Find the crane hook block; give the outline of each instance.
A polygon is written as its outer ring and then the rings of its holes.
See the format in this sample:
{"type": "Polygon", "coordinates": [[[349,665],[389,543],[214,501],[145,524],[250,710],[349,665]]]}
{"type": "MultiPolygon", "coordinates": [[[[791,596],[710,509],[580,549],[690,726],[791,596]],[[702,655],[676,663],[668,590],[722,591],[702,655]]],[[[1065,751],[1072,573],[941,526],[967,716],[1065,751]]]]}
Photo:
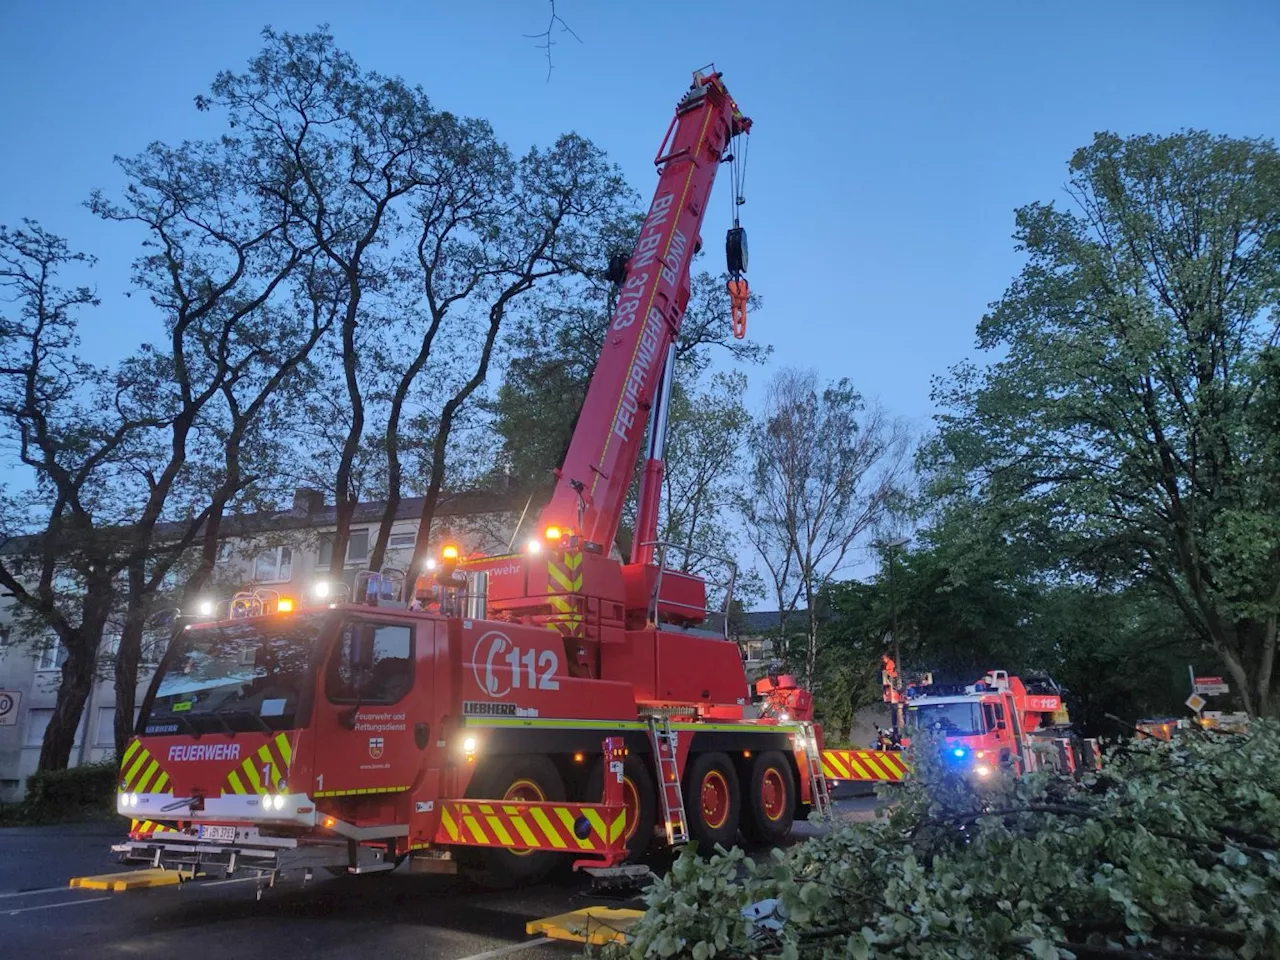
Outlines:
{"type": "Polygon", "coordinates": [[[742,339],[746,332],[746,319],[747,305],[750,293],[747,280],[741,277],[737,277],[726,282],[731,301],[731,316],[732,328],[735,338],[742,339]]]}
{"type": "Polygon", "coordinates": [[[728,230],[726,238],[726,248],[727,270],[732,276],[737,277],[741,274],[747,272],[748,252],[746,230],[740,226],[734,226],[728,230]]]}

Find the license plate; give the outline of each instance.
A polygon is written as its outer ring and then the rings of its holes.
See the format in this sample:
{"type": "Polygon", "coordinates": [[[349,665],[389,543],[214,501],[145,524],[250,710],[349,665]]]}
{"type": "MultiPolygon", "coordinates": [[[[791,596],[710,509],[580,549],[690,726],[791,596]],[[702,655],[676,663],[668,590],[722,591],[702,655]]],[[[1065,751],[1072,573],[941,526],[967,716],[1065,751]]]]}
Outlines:
{"type": "Polygon", "coordinates": [[[236,836],[236,829],[232,826],[214,826],[202,825],[199,829],[199,838],[203,839],[221,841],[234,841],[236,836]]]}

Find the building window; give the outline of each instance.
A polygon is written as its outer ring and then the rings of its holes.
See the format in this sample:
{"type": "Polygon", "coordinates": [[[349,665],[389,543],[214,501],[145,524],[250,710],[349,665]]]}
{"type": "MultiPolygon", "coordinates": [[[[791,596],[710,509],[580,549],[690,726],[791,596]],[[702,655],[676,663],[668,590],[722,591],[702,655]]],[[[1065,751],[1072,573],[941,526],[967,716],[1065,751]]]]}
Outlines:
{"type": "Polygon", "coordinates": [[[51,639],[41,647],[36,657],[37,664],[36,671],[55,671],[61,669],[67,658],[67,651],[64,645],[57,639],[51,639]]]}
{"type": "MultiPolygon", "coordinates": [[[[54,712],[53,708],[34,708],[27,711],[28,719],[26,734],[24,742],[25,747],[38,747],[42,746],[45,734],[54,712]]],[[[85,724],[83,719],[77,728],[73,741],[75,745],[80,745],[85,724]]]]}
{"type": "Polygon", "coordinates": [[[98,709],[98,717],[96,735],[94,743],[96,747],[109,746],[114,744],[114,719],[115,711],[114,707],[103,707],[98,709]]]}
{"type": "Polygon", "coordinates": [[[215,561],[217,563],[225,563],[231,560],[233,549],[231,541],[227,540],[222,540],[218,543],[215,561]]]}
{"type": "Polygon", "coordinates": [[[404,534],[394,534],[389,537],[388,546],[391,549],[399,549],[410,548],[414,546],[416,539],[416,534],[412,533],[406,533],[404,534]]]}
{"type": "MultiPolygon", "coordinates": [[[[353,529],[349,533],[345,562],[345,566],[367,563],[369,553],[369,529],[363,529],[357,530],[353,529]]],[[[322,568],[332,567],[333,544],[334,534],[323,534],[320,538],[317,567],[322,568]]]]}
{"type": "Polygon", "coordinates": [[[255,562],[254,575],[254,581],[259,583],[286,582],[291,579],[291,562],[292,558],[291,547],[281,546],[264,552],[258,555],[255,562]]]}

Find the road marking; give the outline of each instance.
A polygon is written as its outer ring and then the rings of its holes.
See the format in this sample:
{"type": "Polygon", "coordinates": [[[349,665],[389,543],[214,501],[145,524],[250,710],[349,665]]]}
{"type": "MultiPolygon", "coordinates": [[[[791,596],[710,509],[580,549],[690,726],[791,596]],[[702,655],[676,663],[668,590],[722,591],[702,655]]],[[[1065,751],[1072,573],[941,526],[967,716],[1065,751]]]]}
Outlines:
{"type": "Polygon", "coordinates": [[[87,904],[96,902],[100,902],[112,899],[111,897],[97,897],[89,899],[78,900],[20,908],[11,910],[3,911],[6,916],[13,916],[25,912],[69,906],[87,904]]]}
{"type": "Polygon", "coordinates": [[[552,943],[551,938],[542,937],[534,940],[513,944],[500,948],[462,958],[459,960],[491,960],[531,948],[552,943]]]}
{"type": "Polygon", "coordinates": [[[36,895],[53,892],[65,892],[66,887],[52,887],[50,888],[43,888],[24,891],[0,893],[0,899],[5,899],[24,896],[36,895]]]}

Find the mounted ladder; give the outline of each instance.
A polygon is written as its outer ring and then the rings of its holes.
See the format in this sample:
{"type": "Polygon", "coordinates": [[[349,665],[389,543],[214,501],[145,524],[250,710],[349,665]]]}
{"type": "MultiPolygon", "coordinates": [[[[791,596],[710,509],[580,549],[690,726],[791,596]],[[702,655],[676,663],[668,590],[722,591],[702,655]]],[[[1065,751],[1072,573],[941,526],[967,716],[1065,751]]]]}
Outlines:
{"type": "Polygon", "coordinates": [[[656,770],[661,781],[659,788],[667,840],[670,846],[686,843],[689,839],[687,820],[679,770],[677,759],[676,732],[672,730],[669,719],[666,715],[648,715],[647,720],[650,739],[654,753],[656,770]]]}
{"type": "Polygon", "coordinates": [[[810,787],[811,809],[820,818],[829,818],[831,814],[831,802],[827,779],[823,770],[813,722],[803,721],[798,724],[799,730],[798,738],[808,767],[808,775],[810,787]]]}

